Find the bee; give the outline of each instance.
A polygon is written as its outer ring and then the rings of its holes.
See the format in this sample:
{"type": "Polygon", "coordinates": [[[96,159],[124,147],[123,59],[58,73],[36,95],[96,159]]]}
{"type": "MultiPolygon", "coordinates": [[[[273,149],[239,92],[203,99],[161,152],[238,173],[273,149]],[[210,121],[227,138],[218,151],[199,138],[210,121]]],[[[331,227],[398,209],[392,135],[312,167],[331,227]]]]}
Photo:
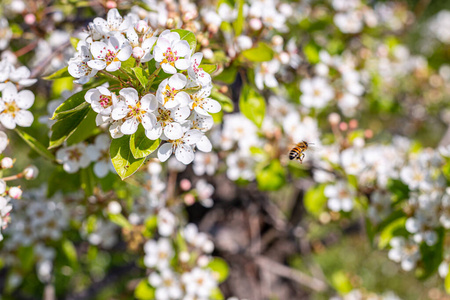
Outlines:
{"type": "Polygon", "coordinates": [[[293,147],[289,153],[289,159],[292,160],[296,159],[300,161],[301,164],[305,156],[304,151],[306,151],[308,149],[309,145],[312,145],[312,143],[309,144],[305,141],[301,141],[303,142],[299,142],[294,148],[293,147]]]}

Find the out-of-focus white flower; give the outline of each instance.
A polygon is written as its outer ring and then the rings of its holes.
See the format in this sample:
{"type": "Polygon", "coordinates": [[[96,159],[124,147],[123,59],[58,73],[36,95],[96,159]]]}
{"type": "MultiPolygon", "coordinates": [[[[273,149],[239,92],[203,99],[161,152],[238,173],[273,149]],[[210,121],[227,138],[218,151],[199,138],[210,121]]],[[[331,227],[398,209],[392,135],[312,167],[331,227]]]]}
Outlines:
{"type": "Polygon", "coordinates": [[[0,18],[0,50],[4,50],[5,49],[9,46],[9,42],[13,34],[8,22],[6,18],[0,18]]]}
{"type": "Polygon", "coordinates": [[[3,126],[9,129],[14,129],[18,125],[22,127],[30,127],[34,119],[32,113],[27,110],[33,105],[35,97],[31,91],[25,90],[18,92],[16,87],[13,83],[7,82],[2,92],[2,96],[0,100],[0,120],[3,126]]]}
{"type": "Polygon", "coordinates": [[[433,17],[433,18],[429,23],[428,28],[429,26],[429,32],[434,35],[443,43],[448,44],[450,44],[450,11],[448,10],[442,10],[433,17]]]}
{"type": "Polygon", "coordinates": [[[169,265],[170,261],[174,254],[172,245],[169,239],[165,238],[161,238],[157,240],[159,241],[151,240],[147,241],[144,245],[145,256],[144,257],[144,263],[146,267],[151,268],[156,268],[160,270],[166,269],[169,265]]]}
{"type": "Polygon", "coordinates": [[[417,262],[420,258],[420,253],[418,245],[402,237],[393,237],[390,242],[390,246],[392,247],[388,253],[388,257],[392,260],[401,264],[402,269],[406,271],[411,271],[415,267],[417,262]]]}
{"type": "Polygon", "coordinates": [[[89,165],[91,161],[87,153],[87,148],[84,143],[80,143],[75,145],[70,146],[59,149],[56,153],[56,158],[58,162],[63,164],[63,168],[66,172],[71,173],[75,173],[81,168],[85,168],[89,165]]]}
{"type": "Polygon", "coordinates": [[[347,11],[349,12],[341,13],[337,13],[334,17],[334,21],[335,25],[339,28],[341,32],[346,33],[353,34],[358,33],[362,30],[364,25],[363,22],[363,14],[359,11],[347,11]]]}
{"type": "Polygon", "coordinates": [[[5,132],[1,131],[0,132],[0,153],[2,153],[6,148],[9,142],[8,138],[5,132]]]}
{"type": "Polygon", "coordinates": [[[214,203],[212,198],[210,197],[213,195],[215,188],[205,180],[204,179],[200,179],[196,184],[196,188],[200,202],[204,207],[212,207],[214,203]]]}
{"type": "Polygon", "coordinates": [[[1,168],[6,169],[8,169],[13,167],[13,163],[14,163],[13,159],[9,157],[5,157],[1,160],[0,165],[1,163],[1,168]]]}
{"type": "Polygon", "coordinates": [[[22,195],[23,192],[22,191],[20,187],[10,187],[9,191],[8,189],[8,194],[11,198],[16,199],[20,199],[22,195]]]}
{"type": "Polygon", "coordinates": [[[253,168],[255,164],[254,158],[249,155],[236,152],[233,152],[228,156],[226,161],[228,168],[226,173],[228,178],[232,180],[237,180],[241,178],[245,180],[252,180],[255,178],[255,174],[253,168]]]}
{"type": "Polygon", "coordinates": [[[274,75],[279,72],[280,68],[280,63],[278,60],[274,59],[268,62],[263,62],[255,68],[255,83],[258,88],[258,89],[262,90],[264,87],[264,85],[270,88],[274,88],[278,86],[278,82],[274,75]]]}
{"type": "Polygon", "coordinates": [[[148,278],[150,284],[156,289],[155,296],[156,300],[163,300],[180,299],[183,293],[179,282],[175,274],[171,270],[166,268],[160,271],[160,273],[156,272],[151,273],[148,278]]]}
{"type": "Polygon", "coordinates": [[[32,165],[30,165],[24,169],[23,174],[25,178],[25,179],[30,180],[37,178],[38,174],[39,174],[39,170],[36,166],[32,165]]]}
{"type": "Polygon", "coordinates": [[[202,299],[207,299],[210,295],[213,289],[217,287],[217,283],[210,271],[198,268],[194,268],[191,272],[187,272],[182,274],[181,280],[184,285],[185,289],[187,295],[196,296],[202,299]]]}
{"type": "Polygon", "coordinates": [[[161,161],[165,161],[175,152],[176,159],[184,164],[189,164],[193,161],[195,156],[193,149],[193,145],[200,141],[203,135],[199,130],[187,130],[182,137],[176,140],[168,140],[168,142],[160,146],[157,153],[158,157],[161,161]]]}
{"type": "Polygon", "coordinates": [[[162,236],[168,236],[172,235],[175,229],[176,221],[176,217],[168,210],[164,208],[159,211],[158,216],[158,233],[162,236]]]}
{"type": "Polygon", "coordinates": [[[302,80],[300,87],[302,94],[300,97],[301,104],[309,108],[315,107],[316,108],[321,108],[325,107],[328,102],[334,97],[334,91],[325,79],[320,77],[316,77],[311,79],[307,78],[302,80]]]}
{"type": "Polygon", "coordinates": [[[212,176],[215,172],[217,168],[218,162],[218,157],[216,153],[212,152],[208,153],[198,152],[195,156],[193,167],[193,171],[197,176],[201,176],[205,174],[212,176]]]}
{"type": "Polygon", "coordinates": [[[115,173],[114,167],[111,161],[110,156],[109,149],[111,142],[110,137],[106,134],[102,134],[97,136],[95,140],[94,144],[89,145],[86,150],[89,157],[91,161],[95,163],[93,168],[94,172],[97,177],[102,178],[106,176],[110,171],[115,173]]]}
{"type": "Polygon", "coordinates": [[[333,211],[341,211],[348,212],[352,210],[353,206],[353,199],[355,196],[355,190],[346,183],[342,181],[338,181],[335,185],[327,185],[325,188],[324,193],[328,200],[327,204],[329,208],[333,211]]]}

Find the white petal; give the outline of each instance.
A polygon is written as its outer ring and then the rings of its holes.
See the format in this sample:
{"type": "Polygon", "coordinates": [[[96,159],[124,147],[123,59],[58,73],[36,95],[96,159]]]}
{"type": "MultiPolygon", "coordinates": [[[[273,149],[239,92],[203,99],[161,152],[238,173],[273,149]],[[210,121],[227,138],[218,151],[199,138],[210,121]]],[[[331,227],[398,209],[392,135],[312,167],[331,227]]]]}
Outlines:
{"type": "Polygon", "coordinates": [[[184,40],[180,40],[179,42],[175,43],[173,47],[173,51],[176,52],[176,56],[180,57],[184,57],[190,53],[190,47],[188,42],[184,40]]]}
{"type": "Polygon", "coordinates": [[[213,99],[209,99],[208,101],[203,107],[205,110],[211,113],[217,113],[221,110],[221,106],[219,102],[213,99]]]}
{"type": "Polygon", "coordinates": [[[167,138],[172,140],[176,140],[182,137],[183,136],[183,132],[182,127],[179,123],[177,123],[174,122],[169,124],[164,127],[164,133],[167,138]]]}
{"type": "Polygon", "coordinates": [[[103,60],[106,56],[107,52],[107,46],[105,43],[101,42],[93,42],[91,45],[90,50],[95,61],[95,59],[103,60]]]}
{"type": "Polygon", "coordinates": [[[135,133],[138,127],[139,123],[137,119],[135,118],[129,118],[124,122],[120,128],[120,129],[123,134],[130,135],[135,133]]]}
{"type": "Polygon", "coordinates": [[[112,62],[108,65],[107,65],[105,70],[109,72],[114,72],[120,69],[121,65],[121,62],[119,61],[114,61],[112,62]]]}
{"type": "Polygon", "coordinates": [[[185,70],[189,68],[190,66],[190,61],[187,59],[180,59],[175,62],[175,67],[180,70],[185,70]]]}
{"type": "Polygon", "coordinates": [[[117,53],[117,58],[121,61],[125,61],[129,59],[132,53],[132,47],[129,45],[126,46],[120,50],[118,54],[117,53]]]}
{"type": "Polygon", "coordinates": [[[178,146],[175,151],[175,156],[177,159],[179,161],[186,165],[190,163],[194,160],[194,153],[190,145],[182,144],[178,146]]]}
{"type": "Polygon", "coordinates": [[[175,74],[177,72],[176,68],[171,65],[167,63],[163,63],[165,64],[161,64],[161,66],[164,72],[168,74],[175,74]]]}
{"type": "Polygon", "coordinates": [[[183,89],[185,86],[187,82],[187,78],[183,75],[178,73],[176,74],[175,74],[169,78],[169,86],[178,90],[183,89]]]}
{"type": "Polygon", "coordinates": [[[141,108],[147,111],[154,111],[156,110],[158,106],[158,102],[156,98],[153,94],[148,94],[141,98],[141,108]]]}
{"type": "Polygon", "coordinates": [[[105,69],[106,65],[106,62],[102,60],[92,60],[87,63],[89,67],[93,68],[91,69],[101,70],[105,69]]]}
{"type": "Polygon", "coordinates": [[[146,130],[151,130],[155,125],[157,120],[156,119],[155,115],[151,113],[148,113],[142,116],[142,120],[141,122],[143,126],[146,130]]]}
{"type": "Polygon", "coordinates": [[[139,99],[138,92],[133,88],[124,88],[118,93],[126,98],[125,99],[127,105],[135,106],[139,99]]]}
{"type": "Polygon", "coordinates": [[[210,152],[212,149],[212,145],[210,141],[207,136],[204,135],[196,144],[197,147],[200,151],[205,152],[210,152]]]}
{"type": "Polygon", "coordinates": [[[172,144],[170,143],[165,143],[159,147],[157,155],[159,160],[163,162],[165,161],[171,156],[172,152],[172,144]]]}
{"type": "Polygon", "coordinates": [[[21,111],[17,112],[15,119],[16,124],[22,127],[30,127],[34,120],[34,117],[32,113],[26,110],[19,110],[21,111]]]}
{"type": "Polygon", "coordinates": [[[19,108],[23,109],[27,109],[31,107],[33,105],[35,98],[34,94],[31,91],[27,90],[23,90],[17,94],[16,102],[19,108]]]}
{"type": "Polygon", "coordinates": [[[203,132],[202,134],[199,130],[189,130],[184,134],[183,139],[184,142],[190,145],[192,145],[200,141],[200,140],[203,136],[203,132]]]}
{"type": "Polygon", "coordinates": [[[160,124],[158,123],[150,130],[146,130],[145,133],[148,138],[152,140],[156,140],[156,139],[160,138],[160,137],[162,133],[162,128],[160,124]]]}

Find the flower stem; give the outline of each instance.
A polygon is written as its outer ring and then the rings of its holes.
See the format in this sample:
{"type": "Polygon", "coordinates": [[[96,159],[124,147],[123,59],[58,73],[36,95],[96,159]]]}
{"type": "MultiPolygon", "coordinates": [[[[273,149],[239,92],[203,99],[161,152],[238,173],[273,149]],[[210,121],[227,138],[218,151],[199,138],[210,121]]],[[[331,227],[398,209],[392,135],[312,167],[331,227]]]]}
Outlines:
{"type": "Polygon", "coordinates": [[[152,73],[148,79],[147,90],[148,91],[153,83],[155,79],[159,73],[161,69],[161,66],[159,67],[152,73]]]}

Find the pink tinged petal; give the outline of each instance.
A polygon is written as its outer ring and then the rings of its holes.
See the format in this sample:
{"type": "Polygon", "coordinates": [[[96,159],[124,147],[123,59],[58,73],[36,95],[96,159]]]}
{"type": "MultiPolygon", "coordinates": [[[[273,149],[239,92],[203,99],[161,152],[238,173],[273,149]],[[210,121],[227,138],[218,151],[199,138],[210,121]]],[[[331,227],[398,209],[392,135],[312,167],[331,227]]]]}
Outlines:
{"type": "Polygon", "coordinates": [[[120,129],[123,134],[130,135],[135,133],[138,127],[139,123],[137,119],[135,118],[129,118],[121,125],[120,129]]]}
{"type": "Polygon", "coordinates": [[[156,42],[156,46],[163,52],[165,52],[171,45],[170,41],[164,37],[159,37],[156,42]]]}
{"type": "Polygon", "coordinates": [[[90,49],[93,57],[95,59],[105,59],[107,52],[107,44],[106,44],[102,42],[93,42],[90,49]]]}
{"type": "Polygon", "coordinates": [[[190,145],[182,144],[178,146],[175,151],[175,156],[177,159],[179,161],[186,165],[190,163],[194,160],[194,153],[191,146],[190,145]]]}
{"type": "Polygon", "coordinates": [[[188,69],[190,65],[190,61],[186,59],[180,59],[175,62],[175,67],[180,70],[184,70],[188,69]]]}
{"type": "Polygon", "coordinates": [[[175,140],[180,138],[184,135],[183,134],[182,126],[178,123],[172,122],[174,123],[170,123],[164,127],[164,134],[168,139],[175,140]]]}
{"type": "Polygon", "coordinates": [[[16,113],[15,121],[17,124],[18,125],[22,127],[30,127],[34,120],[34,117],[32,113],[26,110],[20,110],[20,111],[16,113]]]}
{"type": "Polygon", "coordinates": [[[9,129],[13,129],[16,127],[16,123],[15,123],[14,119],[11,114],[4,113],[0,115],[0,121],[5,128],[9,129]]]}
{"type": "Polygon", "coordinates": [[[195,144],[200,141],[203,136],[205,135],[198,130],[188,130],[184,135],[182,140],[187,144],[191,145],[195,144]]]}
{"type": "Polygon", "coordinates": [[[117,58],[121,61],[125,61],[129,59],[132,53],[132,48],[129,44],[121,49],[117,55],[117,58]]]}
{"type": "Polygon", "coordinates": [[[106,61],[100,60],[92,60],[88,62],[87,63],[89,67],[97,70],[101,70],[105,69],[106,65],[106,61]]]}
{"type": "Polygon", "coordinates": [[[103,178],[104,177],[108,174],[110,169],[109,164],[109,162],[100,161],[100,162],[95,163],[94,167],[94,171],[95,175],[99,178],[103,178]]]}
{"type": "Polygon", "coordinates": [[[142,121],[141,121],[143,126],[146,130],[150,130],[154,127],[156,123],[156,119],[155,115],[151,113],[148,113],[142,116],[142,121]]]}
{"type": "Polygon", "coordinates": [[[157,154],[158,159],[162,162],[166,161],[171,155],[172,153],[172,144],[170,143],[165,143],[159,147],[157,154]]]}
{"type": "Polygon", "coordinates": [[[115,61],[111,62],[108,66],[107,64],[106,71],[111,72],[113,72],[119,70],[121,66],[121,62],[119,61],[115,61]]]}
{"type": "Polygon", "coordinates": [[[23,109],[27,109],[31,107],[33,105],[35,98],[34,94],[31,91],[27,90],[23,90],[17,94],[16,102],[19,108],[23,109]]]}
{"type": "Polygon", "coordinates": [[[189,95],[185,92],[179,92],[174,98],[175,102],[177,102],[181,107],[186,106],[189,104],[190,99],[189,95]]]}
{"type": "Polygon", "coordinates": [[[212,145],[210,141],[207,136],[204,135],[196,144],[197,147],[200,151],[205,152],[210,152],[212,149],[212,145]]]}
{"type": "Polygon", "coordinates": [[[127,105],[135,106],[136,104],[139,100],[138,92],[133,88],[124,88],[118,93],[124,97],[127,105]]]}
{"type": "Polygon", "coordinates": [[[156,98],[153,94],[148,94],[141,98],[141,108],[147,111],[154,111],[156,110],[158,106],[158,102],[156,98]]]}
{"type": "Polygon", "coordinates": [[[176,68],[171,65],[167,63],[163,63],[165,64],[161,64],[161,66],[164,72],[168,74],[175,74],[177,72],[176,68]]]}
{"type": "Polygon", "coordinates": [[[186,86],[187,80],[187,79],[184,75],[177,73],[169,78],[168,82],[169,86],[178,90],[182,89],[186,86]]]}
{"type": "Polygon", "coordinates": [[[190,54],[190,47],[188,42],[184,40],[180,40],[180,41],[174,44],[173,48],[173,52],[179,57],[184,57],[189,54],[190,54]]]}
{"type": "Polygon", "coordinates": [[[209,112],[212,113],[217,113],[221,110],[221,106],[219,102],[213,99],[209,99],[207,103],[204,105],[204,109],[209,112]]]}
{"type": "Polygon", "coordinates": [[[162,133],[162,126],[158,123],[150,130],[146,130],[145,133],[148,138],[152,140],[156,140],[156,139],[160,138],[160,137],[162,133]]]}

